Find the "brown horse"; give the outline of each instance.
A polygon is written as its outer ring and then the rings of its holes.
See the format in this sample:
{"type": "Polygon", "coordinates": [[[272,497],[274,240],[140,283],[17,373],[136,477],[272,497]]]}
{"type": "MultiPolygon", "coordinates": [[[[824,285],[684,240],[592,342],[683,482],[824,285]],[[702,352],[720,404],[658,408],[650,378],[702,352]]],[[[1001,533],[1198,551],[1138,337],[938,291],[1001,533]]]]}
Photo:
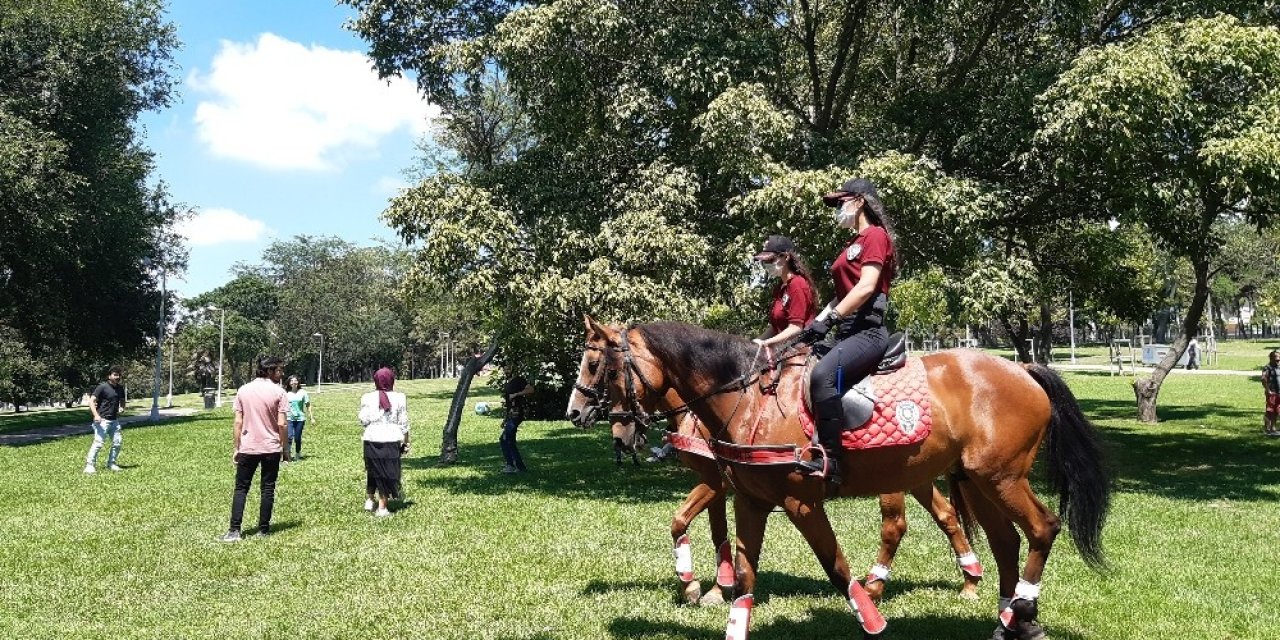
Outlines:
{"type": "MultiPolygon", "coordinates": [[[[914,445],[843,452],[842,467],[849,470],[837,492],[839,496],[873,496],[916,488],[945,473],[961,479],[953,496],[967,525],[974,517],[986,533],[1000,577],[997,638],[1036,639],[1044,636],[1036,620],[1041,575],[1062,522],[1036,498],[1027,479],[1042,441],[1047,444],[1049,484],[1059,491],[1061,513],[1085,562],[1102,568],[1101,532],[1110,503],[1110,485],[1103,468],[1097,431],[1082,414],[1073,395],[1056,373],[1041,365],[1022,366],[978,352],[959,350],[922,357],[933,414],[933,428],[926,439],[914,445]],[[1019,573],[1020,528],[1030,545],[1025,565],[1019,573]]],[[[679,323],[657,323],[622,329],[602,326],[588,318],[586,351],[567,417],[581,426],[590,423],[603,400],[623,431],[614,437],[634,439],[636,425],[647,419],[668,391],[675,391],[711,433],[716,453],[741,451],[747,443],[771,446],[775,453],[797,452],[806,441],[799,418],[802,380],[797,368],[783,369],[776,377],[761,368],[752,344],[741,338],[679,323]],[[776,394],[775,401],[759,401],[768,393],[776,394]]],[[[774,455],[785,464],[724,463],[725,476],[735,489],[737,598],[730,614],[727,638],[747,638],[759,559],[769,512],[780,505],[809,544],[835,588],[846,594],[866,633],[879,634],[886,626],[862,586],[854,580],[825,512],[826,482],[800,474],[784,455],[774,455]]]]}
{"type": "MultiPolygon", "coordinates": [[[[680,424],[688,426],[672,430],[672,440],[681,463],[697,475],[697,482],[673,516],[670,528],[681,597],[688,604],[713,605],[723,603],[733,587],[735,581],[726,515],[727,489],[721,469],[707,443],[711,436],[694,415],[686,414],[680,424]],[[704,595],[693,570],[691,546],[688,530],[693,520],[704,511],[708,511],[711,539],[717,560],[716,580],[704,595]]],[[[952,506],[931,482],[910,492],[930,514],[951,545],[962,577],[961,598],[977,599],[977,587],[982,577],[982,570],[952,506]]],[[[873,601],[878,602],[882,599],[896,553],[907,528],[904,494],[900,492],[879,496],[882,520],[880,548],[875,562],[868,574],[866,588],[873,601]]],[[[685,405],[678,395],[670,390],[655,408],[663,413],[685,405]]],[[[625,450],[621,436],[626,434],[627,425],[617,422],[613,426],[621,447],[625,450]]]]}

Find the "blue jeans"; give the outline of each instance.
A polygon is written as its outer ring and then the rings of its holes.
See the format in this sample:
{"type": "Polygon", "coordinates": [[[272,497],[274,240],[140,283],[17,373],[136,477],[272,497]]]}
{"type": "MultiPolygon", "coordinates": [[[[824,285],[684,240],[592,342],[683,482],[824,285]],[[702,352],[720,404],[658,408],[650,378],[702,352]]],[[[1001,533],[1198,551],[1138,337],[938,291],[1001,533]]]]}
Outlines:
{"type": "Polygon", "coordinates": [[[504,420],[502,432],[499,442],[506,464],[522,471],[526,470],[526,468],[516,444],[516,439],[520,421],[508,418],[504,420]]]}
{"type": "Polygon", "coordinates": [[[108,465],[115,465],[122,444],[121,425],[118,420],[103,420],[93,422],[94,438],[86,460],[87,465],[94,466],[99,452],[108,438],[112,443],[109,453],[108,465]]]}
{"type": "Polygon", "coordinates": [[[289,420],[287,423],[287,435],[288,441],[285,448],[287,452],[291,445],[295,448],[295,456],[300,456],[302,447],[302,434],[305,424],[305,420],[289,420]]]}

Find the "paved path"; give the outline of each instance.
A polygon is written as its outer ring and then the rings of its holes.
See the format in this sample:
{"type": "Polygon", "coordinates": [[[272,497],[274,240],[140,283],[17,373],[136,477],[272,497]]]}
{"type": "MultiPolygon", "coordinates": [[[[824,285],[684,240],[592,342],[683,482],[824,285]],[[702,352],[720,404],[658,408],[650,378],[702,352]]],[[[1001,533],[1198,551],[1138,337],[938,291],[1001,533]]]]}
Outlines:
{"type": "MultiPolygon", "coordinates": [[[[1203,369],[1189,370],[1177,368],[1170,371],[1170,375],[1199,375],[1260,376],[1260,371],[1217,370],[1203,369]]],[[[1095,371],[1117,373],[1116,365],[1077,364],[1053,363],[1050,367],[1067,371],[1095,371]]],[[[1151,374],[1154,370],[1150,367],[1135,367],[1132,371],[1138,374],[1151,374]]],[[[1127,365],[1124,369],[1124,375],[1130,375],[1131,370],[1127,365]]]]}
{"type": "MultiPolygon", "coordinates": [[[[17,446],[48,439],[54,439],[71,436],[90,434],[94,431],[89,423],[83,422],[54,427],[45,427],[29,431],[0,434],[0,446],[17,446]]],[[[160,409],[160,416],[161,420],[194,415],[198,410],[187,408],[160,409]]],[[[149,414],[124,417],[119,421],[124,425],[149,421],[149,414]]]]}

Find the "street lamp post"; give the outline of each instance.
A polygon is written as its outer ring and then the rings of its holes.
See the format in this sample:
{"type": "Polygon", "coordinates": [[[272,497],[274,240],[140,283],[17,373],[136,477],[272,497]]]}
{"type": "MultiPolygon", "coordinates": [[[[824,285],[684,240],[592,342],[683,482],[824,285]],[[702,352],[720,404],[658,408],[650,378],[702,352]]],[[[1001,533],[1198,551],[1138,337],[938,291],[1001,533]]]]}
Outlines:
{"type": "Polygon", "coordinates": [[[216,408],[222,406],[223,371],[224,349],[225,325],[225,310],[215,306],[208,306],[208,310],[220,312],[219,355],[216,396],[215,403],[216,408]]]}
{"type": "MultiPolygon", "coordinates": [[[[157,346],[153,379],[153,401],[150,413],[149,420],[154,421],[159,420],[159,402],[163,348],[165,329],[165,304],[167,296],[167,274],[162,264],[158,265],[162,279],[162,292],[160,314],[157,324],[157,346]]],[[[151,260],[145,261],[150,266],[151,260]]]]}
{"type": "Polygon", "coordinates": [[[323,362],[324,340],[324,336],[321,332],[312,333],[312,337],[316,337],[320,338],[319,357],[317,375],[317,382],[316,386],[318,391],[322,383],[323,362]]]}
{"type": "Polygon", "coordinates": [[[174,359],[176,347],[176,339],[170,341],[169,380],[167,402],[167,408],[173,408],[173,377],[174,359]]]}

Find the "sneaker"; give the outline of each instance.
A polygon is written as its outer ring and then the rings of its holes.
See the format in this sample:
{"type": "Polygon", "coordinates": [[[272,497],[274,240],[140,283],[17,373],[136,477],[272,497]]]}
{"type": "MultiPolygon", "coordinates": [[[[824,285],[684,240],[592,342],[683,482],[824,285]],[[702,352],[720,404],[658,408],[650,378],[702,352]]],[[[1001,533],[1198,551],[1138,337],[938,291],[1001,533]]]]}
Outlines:
{"type": "Polygon", "coordinates": [[[373,514],[377,517],[387,517],[392,515],[390,511],[384,508],[380,508],[373,514]]]}
{"type": "Polygon", "coordinates": [[[124,471],[123,470],[123,468],[118,465],[114,463],[110,465],[109,469],[114,472],[124,471]]]}
{"type": "Polygon", "coordinates": [[[88,474],[95,474],[96,470],[94,466],[89,464],[84,467],[83,473],[88,474]]]}
{"type": "Polygon", "coordinates": [[[373,511],[375,507],[375,502],[371,499],[366,499],[363,509],[366,511],[373,511]]]}
{"type": "Polygon", "coordinates": [[[662,460],[665,456],[664,447],[651,447],[651,459],[662,460]]]}
{"type": "Polygon", "coordinates": [[[501,470],[502,473],[507,474],[513,474],[519,471],[513,466],[508,464],[504,466],[501,470]]]}
{"type": "Polygon", "coordinates": [[[238,531],[228,531],[227,533],[217,538],[217,541],[227,543],[233,543],[241,541],[241,533],[238,531]]]}

